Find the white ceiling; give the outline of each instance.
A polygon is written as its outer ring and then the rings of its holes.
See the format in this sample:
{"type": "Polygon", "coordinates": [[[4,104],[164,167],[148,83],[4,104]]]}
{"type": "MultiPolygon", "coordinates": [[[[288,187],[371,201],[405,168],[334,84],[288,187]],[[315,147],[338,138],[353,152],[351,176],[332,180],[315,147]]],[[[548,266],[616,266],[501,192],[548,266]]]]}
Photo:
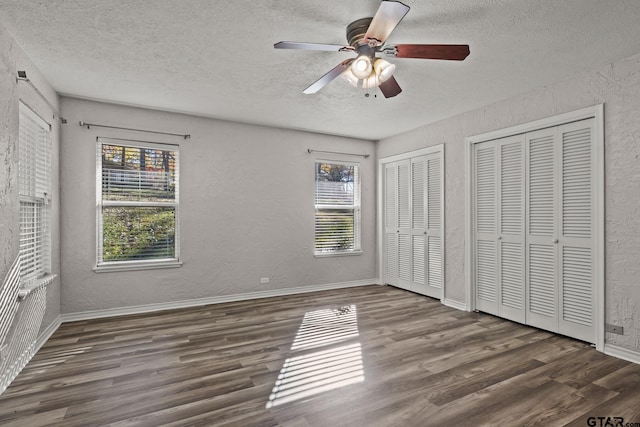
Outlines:
{"type": "Polygon", "coordinates": [[[45,0],[0,0],[0,20],[60,94],[250,123],[377,140],[589,71],[640,51],[640,0],[404,0],[412,8],[386,42],[470,44],[471,54],[464,62],[391,58],[397,66],[395,76],[404,91],[395,98],[364,96],[366,90],[354,88],[338,78],[315,95],[304,95],[301,91],[344,59],[354,54],[273,49],[273,44],[280,40],[345,44],[346,25],[357,19],[375,14],[380,0],[45,0]]]}

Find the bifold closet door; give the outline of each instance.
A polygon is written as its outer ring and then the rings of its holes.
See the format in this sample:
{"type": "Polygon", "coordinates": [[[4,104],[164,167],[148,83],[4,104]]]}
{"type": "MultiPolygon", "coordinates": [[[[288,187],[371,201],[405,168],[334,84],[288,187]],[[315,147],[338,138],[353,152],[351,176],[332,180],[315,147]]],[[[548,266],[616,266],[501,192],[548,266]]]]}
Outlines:
{"type": "Polygon", "coordinates": [[[517,136],[476,144],[475,149],[475,256],[476,309],[520,322],[525,323],[525,296],[524,191],[524,136],[517,136]]]}
{"type": "Polygon", "coordinates": [[[561,284],[559,295],[559,332],[592,343],[596,342],[596,276],[595,240],[594,236],[596,225],[594,220],[597,207],[595,203],[595,156],[594,119],[572,123],[560,127],[559,131],[562,142],[560,173],[562,204],[560,208],[559,227],[560,233],[558,245],[559,259],[559,280],[561,284]]]}
{"type": "Polygon", "coordinates": [[[411,249],[410,226],[410,188],[409,184],[410,162],[408,160],[385,164],[385,247],[385,274],[387,283],[404,289],[411,290],[410,284],[411,278],[411,249]]]}
{"type": "Polygon", "coordinates": [[[528,290],[527,320],[529,324],[590,342],[595,342],[596,332],[594,323],[596,294],[595,284],[594,215],[595,210],[594,201],[594,137],[593,120],[589,119],[528,134],[528,175],[528,264],[527,268],[528,290]]]}
{"type": "Polygon", "coordinates": [[[558,176],[558,164],[560,144],[558,127],[554,127],[533,132],[527,134],[527,169],[528,173],[527,188],[527,270],[527,324],[554,332],[558,332],[558,297],[557,220],[560,197],[557,184],[558,176]]]}
{"type": "Polygon", "coordinates": [[[442,180],[441,176],[442,158],[440,152],[428,155],[411,158],[411,267],[412,273],[410,287],[412,291],[436,298],[442,298],[442,212],[442,180]]]}
{"type": "Polygon", "coordinates": [[[506,138],[479,143],[474,146],[474,273],[476,308],[481,311],[594,343],[596,339],[595,314],[596,301],[594,229],[595,153],[594,120],[589,119],[506,138]]]}
{"type": "Polygon", "coordinates": [[[443,196],[442,169],[443,157],[441,151],[384,164],[384,258],[386,283],[418,293],[437,298],[442,298],[443,278],[443,224],[442,202],[443,196]]]}
{"type": "Polygon", "coordinates": [[[427,262],[427,269],[426,294],[431,297],[443,299],[443,275],[444,267],[443,263],[444,257],[443,251],[444,231],[443,222],[444,218],[443,203],[444,199],[443,176],[443,157],[442,152],[439,152],[426,156],[427,181],[426,186],[426,194],[425,199],[427,203],[426,233],[427,237],[426,246],[427,262]]]}
{"type": "Polygon", "coordinates": [[[399,277],[398,266],[398,236],[399,232],[398,223],[398,170],[397,163],[385,164],[384,171],[384,247],[385,279],[386,283],[391,285],[398,286],[399,277]]]}

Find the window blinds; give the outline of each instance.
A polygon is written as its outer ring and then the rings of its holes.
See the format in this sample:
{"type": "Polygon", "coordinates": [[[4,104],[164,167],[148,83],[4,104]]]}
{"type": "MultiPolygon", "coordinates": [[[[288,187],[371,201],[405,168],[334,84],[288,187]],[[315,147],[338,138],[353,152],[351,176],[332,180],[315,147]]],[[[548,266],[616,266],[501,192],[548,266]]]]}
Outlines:
{"type": "Polygon", "coordinates": [[[99,173],[98,192],[99,201],[98,212],[98,264],[128,261],[148,261],[177,259],[177,241],[176,236],[178,196],[178,153],[176,145],[171,147],[131,141],[131,145],[125,141],[100,138],[98,154],[99,173]]]}
{"type": "Polygon", "coordinates": [[[49,214],[48,205],[50,188],[51,160],[51,151],[49,137],[49,125],[22,103],[20,104],[19,115],[19,184],[20,206],[20,248],[21,266],[20,275],[23,286],[45,275],[50,269],[49,214]]]}
{"type": "Polygon", "coordinates": [[[360,181],[358,164],[316,162],[315,223],[315,254],[327,254],[343,252],[356,251],[360,249],[360,181]]]}

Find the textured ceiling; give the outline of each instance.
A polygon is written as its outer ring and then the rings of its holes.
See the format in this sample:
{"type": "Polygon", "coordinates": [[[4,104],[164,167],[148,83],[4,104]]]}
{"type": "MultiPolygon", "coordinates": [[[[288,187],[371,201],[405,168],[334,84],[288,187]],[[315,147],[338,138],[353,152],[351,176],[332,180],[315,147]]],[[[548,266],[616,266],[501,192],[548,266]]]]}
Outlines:
{"type": "Polygon", "coordinates": [[[469,43],[472,54],[463,62],[391,58],[397,66],[395,75],[404,92],[394,98],[365,96],[365,90],[352,88],[339,78],[315,95],[303,95],[302,90],[351,54],[273,49],[273,44],[280,40],[345,44],[345,26],[353,20],[375,14],[379,0],[214,0],[0,0],[0,20],[60,94],[187,113],[229,120],[377,140],[591,70],[640,51],[640,0],[404,0],[412,9],[388,39],[387,43],[469,43]]]}

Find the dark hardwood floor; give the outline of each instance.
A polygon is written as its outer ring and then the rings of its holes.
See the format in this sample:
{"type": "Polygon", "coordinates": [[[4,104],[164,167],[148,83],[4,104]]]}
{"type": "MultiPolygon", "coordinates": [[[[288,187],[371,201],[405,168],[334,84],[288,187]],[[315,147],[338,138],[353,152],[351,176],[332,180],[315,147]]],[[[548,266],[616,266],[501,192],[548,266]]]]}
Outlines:
{"type": "Polygon", "coordinates": [[[0,425],[15,426],[396,426],[561,426],[590,426],[588,417],[622,417],[625,423],[640,423],[640,365],[609,357],[583,343],[483,314],[463,312],[443,306],[440,302],[390,287],[369,286],[63,324],[0,398],[0,425]]]}

